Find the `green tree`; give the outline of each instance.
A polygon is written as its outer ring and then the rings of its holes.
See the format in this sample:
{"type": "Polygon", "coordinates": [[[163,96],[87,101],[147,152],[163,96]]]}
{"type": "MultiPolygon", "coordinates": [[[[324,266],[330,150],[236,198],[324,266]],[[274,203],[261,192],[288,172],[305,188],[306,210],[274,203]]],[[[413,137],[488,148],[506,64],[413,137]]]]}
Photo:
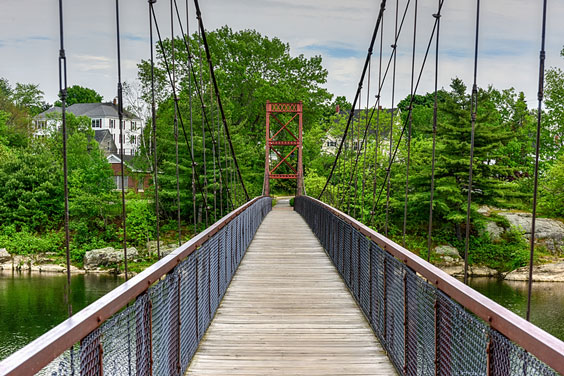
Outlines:
{"type": "MultiPolygon", "coordinates": [[[[545,99],[545,113],[543,117],[543,125],[542,148],[545,160],[555,160],[562,152],[564,144],[564,71],[556,67],[552,67],[546,70],[545,99]]],[[[560,54],[564,59],[564,47],[560,54]]]]}
{"type": "Polygon", "coordinates": [[[12,99],[15,105],[21,108],[26,108],[31,116],[33,116],[47,109],[49,106],[44,100],[44,93],[39,88],[39,84],[26,84],[16,83],[15,87],[12,94],[12,99]]]}
{"type": "MultiPolygon", "coordinates": [[[[321,86],[326,82],[327,72],[322,66],[320,56],[307,58],[302,55],[291,56],[289,45],[276,38],[271,39],[251,30],[234,32],[226,26],[208,33],[208,39],[224,109],[238,161],[250,196],[261,194],[264,173],[265,119],[265,104],[267,100],[274,102],[293,102],[302,101],[304,105],[304,134],[309,134],[310,130],[321,123],[332,96],[321,86]]],[[[157,46],[156,78],[157,98],[159,104],[158,121],[159,169],[164,172],[160,178],[162,209],[172,217],[175,208],[176,192],[173,127],[173,104],[161,49],[157,46]]],[[[191,76],[187,72],[187,54],[181,38],[175,41],[179,103],[186,130],[189,138],[189,87],[192,86],[193,122],[195,129],[195,152],[200,184],[204,186],[202,132],[202,111],[199,99],[194,90],[194,82],[190,83],[191,76]]],[[[200,53],[204,54],[198,35],[192,35],[190,41],[198,84],[201,69],[206,116],[212,129],[223,129],[216,104],[210,105],[210,79],[205,57],[200,70],[199,57],[200,53]]],[[[181,187],[191,187],[190,161],[182,129],[180,136],[181,187]]],[[[206,161],[209,202],[213,204],[213,163],[211,138],[206,128],[206,161]]],[[[143,60],[139,65],[139,78],[145,93],[150,93],[150,63],[143,60]]],[[[307,138],[308,145],[304,145],[304,160],[313,160],[318,150],[319,139],[307,138]]],[[[188,197],[180,201],[187,206],[181,210],[185,217],[191,213],[191,193],[188,188],[180,191],[188,197]]],[[[232,180],[234,172],[231,167],[225,168],[224,136],[221,134],[221,164],[232,180]]],[[[170,64],[171,41],[167,39],[164,43],[167,58],[170,64]]],[[[150,167],[151,157],[142,159],[146,170],[150,167]]],[[[218,169],[216,163],[216,190],[218,186],[218,169]]],[[[147,150],[142,150],[141,155],[151,155],[147,150]]],[[[150,140],[150,134],[146,131],[145,138],[150,140]]],[[[197,204],[202,205],[200,195],[197,204]]],[[[237,195],[241,198],[240,187],[237,195]]],[[[215,138],[219,138],[216,131],[215,138]]]]}
{"type": "MultiPolygon", "coordinates": [[[[98,93],[95,90],[77,85],[73,85],[67,89],[67,94],[66,105],[70,106],[76,103],[102,103],[103,97],[98,93]]],[[[60,107],[62,104],[60,100],[60,94],[58,99],[53,105],[60,107]]]]}

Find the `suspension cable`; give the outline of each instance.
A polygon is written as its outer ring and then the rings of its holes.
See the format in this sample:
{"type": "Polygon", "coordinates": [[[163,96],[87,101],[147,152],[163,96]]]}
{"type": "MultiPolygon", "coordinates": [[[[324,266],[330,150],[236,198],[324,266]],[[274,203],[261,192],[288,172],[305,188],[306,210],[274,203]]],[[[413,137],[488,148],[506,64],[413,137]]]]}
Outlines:
{"type": "Polygon", "coordinates": [[[225,114],[221,100],[219,89],[215,75],[209,47],[207,40],[198,0],[193,0],[196,8],[196,15],[199,22],[199,26],[201,33],[211,76],[218,105],[221,115],[226,135],[230,148],[234,164],[243,190],[247,201],[251,200],[245,186],[239,166],[237,161],[236,156],[230,135],[225,114]]]}
{"type": "MultiPolygon", "coordinates": [[[[388,175],[390,174],[392,165],[393,132],[393,126],[395,110],[394,107],[395,95],[396,77],[397,55],[398,24],[398,16],[399,0],[396,0],[395,28],[395,40],[392,46],[394,50],[392,82],[391,114],[390,121],[390,126],[389,141],[390,147],[389,154],[389,158],[388,175]]],[[[389,207],[390,199],[391,179],[387,179],[386,200],[385,224],[384,231],[386,238],[388,235],[389,207]]],[[[399,147],[399,140],[398,145],[399,147]]]]}
{"type": "MultiPolygon", "coordinates": [[[[203,181],[204,193],[203,193],[206,197],[206,202],[208,197],[208,188],[207,173],[206,150],[206,142],[205,123],[204,118],[206,111],[206,107],[205,102],[206,101],[202,100],[201,105],[201,110],[202,114],[201,118],[202,122],[202,143],[203,165],[203,181]]],[[[200,86],[203,92],[204,91],[203,80],[203,73],[202,54],[201,47],[199,44],[198,48],[199,56],[199,72],[200,86]]],[[[205,220],[205,226],[207,229],[208,223],[208,215],[209,205],[206,203],[205,220]]],[[[201,38],[201,32],[200,35],[201,38]]]]}
{"type": "MultiPolygon", "coordinates": [[[[163,61],[169,78],[169,82],[172,82],[172,80],[170,68],[164,47],[155,13],[152,7],[152,15],[155,23],[155,27],[157,32],[158,40],[161,51],[163,55],[163,61]]],[[[183,121],[182,112],[178,111],[178,117],[183,133],[184,138],[187,146],[189,150],[189,153],[192,159],[192,162],[194,165],[195,161],[193,158],[193,149],[189,143],[183,121]]],[[[202,195],[204,203],[204,207],[208,208],[207,207],[207,197],[203,193],[203,189],[196,176],[195,182],[198,189],[197,189],[202,195]]],[[[176,96],[176,88],[172,87],[173,92],[173,96],[176,96]]]]}
{"type": "MultiPolygon", "coordinates": [[[[196,73],[193,67],[191,48],[190,49],[189,43],[188,14],[187,17],[187,31],[185,35],[184,31],[183,26],[178,9],[176,0],[174,0],[175,7],[180,29],[183,39],[188,58],[189,66],[189,76],[191,72],[194,83],[197,95],[200,101],[200,103],[204,103],[204,97],[201,89],[198,83],[196,73]]],[[[210,128],[209,120],[206,113],[204,111],[204,119],[208,134],[210,134],[211,138],[212,144],[217,145],[211,126],[210,128]]],[[[220,165],[219,170],[220,175],[224,174],[220,165]]],[[[188,10],[188,0],[186,0],[186,7],[188,10]]],[[[231,200],[231,198],[228,194],[226,199],[231,200]]],[[[190,86],[192,82],[190,79],[190,86]]],[[[192,99],[190,96],[190,103],[192,99]]],[[[219,118],[219,111],[218,113],[218,120],[219,118]]],[[[193,142],[192,147],[193,149],[193,142]]]]}
{"type": "MultiPolygon", "coordinates": [[[[402,238],[402,246],[406,247],[405,244],[407,221],[408,200],[409,192],[409,178],[411,154],[411,144],[412,130],[413,114],[411,110],[408,122],[407,145],[406,176],[405,192],[404,211],[403,223],[402,238]]],[[[414,7],[414,21],[413,42],[412,55],[411,78],[411,83],[410,94],[412,98],[414,95],[413,91],[415,68],[416,45],[417,27],[417,20],[418,2],[419,1],[415,0],[414,7]]]]}
{"type": "Polygon", "coordinates": [[[468,284],[468,256],[469,246],[470,226],[471,204],[472,201],[471,194],[473,183],[473,167],[474,151],[475,129],[477,114],[478,99],[477,78],[478,53],[479,31],[480,0],[477,0],[476,17],[475,42],[474,65],[473,82],[471,104],[471,137],[470,152],[469,173],[469,177],[467,201],[466,232],[465,236],[464,267],[464,283],[468,284]]]}
{"type": "Polygon", "coordinates": [[[440,24],[440,20],[441,16],[440,11],[440,0],[438,0],[439,4],[439,9],[437,13],[432,15],[437,21],[437,29],[435,53],[435,66],[434,89],[433,121],[432,130],[432,151],[431,174],[430,202],[427,247],[427,261],[430,262],[430,257],[432,245],[433,208],[433,204],[435,185],[435,175],[436,143],[437,127],[438,105],[438,84],[439,62],[439,46],[440,24]]]}
{"type": "MultiPolygon", "coordinates": [[[[196,165],[194,161],[195,160],[193,151],[194,149],[193,115],[192,90],[192,78],[190,74],[188,75],[189,83],[189,94],[188,92],[189,100],[189,106],[190,128],[190,139],[191,151],[190,149],[192,163],[191,164],[192,179],[191,183],[192,191],[193,213],[193,229],[194,235],[197,234],[196,192],[195,177],[195,169],[196,165]]],[[[184,33],[178,10],[176,1],[174,1],[181,31],[185,44],[187,43],[186,36],[184,33]]],[[[185,1],[186,13],[186,21],[187,35],[189,35],[189,11],[188,0],[185,1]]],[[[189,70],[193,70],[191,56],[188,50],[188,62],[189,70]]]]}
{"type": "Polygon", "coordinates": [[[156,135],[157,131],[156,122],[155,89],[154,61],[153,40],[153,30],[151,13],[151,9],[156,0],[148,0],[149,8],[150,47],[151,77],[151,106],[152,128],[152,139],[153,163],[153,173],[155,201],[156,226],[157,256],[160,260],[160,213],[159,206],[158,183],[158,166],[157,149],[156,145],[157,141],[156,135]]]}
{"type": "MultiPolygon", "coordinates": [[[[381,80],[376,97],[378,104],[378,108],[376,108],[376,103],[372,109],[368,123],[370,124],[376,112],[379,118],[380,104],[380,99],[383,87],[394,58],[398,50],[394,48],[392,44],[392,51],[389,58],[385,72],[381,80]]],[[[406,16],[410,6],[411,0],[408,0],[406,4],[400,24],[398,29],[397,34],[394,40],[394,44],[396,44],[401,34],[406,16]]],[[[357,153],[354,165],[353,170],[356,171],[360,154],[357,153]]],[[[368,127],[365,127],[363,139],[363,142],[366,142],[366,138],[368,135],[368,127]]],[[[345,186],[346,193],[348,194],[348,190],[351,184],[352,178],[345,186]]],[[[381,33],[381,46],[384,39],[382,37],[383,33],[381,33]]],[[[381,65],[381,56],[380,58],[380,67],[381,65]]],[[[382,25],[384,21],[382,18],[382,25]]],[[[376,188],[374,186],[374,191],[376,188]]],[[[380,73],[381,76],[381,70],[380,73]]]]}
{"type": "Polygon", "coordinates": [[[535,237],[536,213],[537,204],[538,184],[539,157],[540,149],[540,140],[542,113],[542,106],[544,95],[545,56],[546,56],[545,48],[546,30],[547,0],[543,0],[542,30],[541,39],[541,50],[539,56],[539,75],[538,98],[537,121],[535,156],[534,186],[531,230],[530,245],[530,253],[528,277],[527,311],[526,318],[529,322],[530,316],[533,270],[534,247],[535,237]]]}
{"type": "MultiPolygon", "coordinates": [[[[374,29],[367,55],[353,103],[351,108],[354,110],[359,96],[367,69],[369,60],[372,54],[375,41],[378,31],[382,22],[383,16],[385,10],[386,0],[382,0],[377,20],[374,29]]],[[[344,133],[342,138],[333,164],[328,178],[323,188],[319,194],[317,199],[320,199],[327,187],[330,181],[335,169],[337,161],[342,151],[348,131],[353,115],[353,111],[351,111],[348,118],[344,133]]]]}
{"type": "Polygon", "coordinates": [[[123,132],[125,125],[123,118],[123,97],[121,77],[121,57],[120,38],[119,5],[119,0],[116,0],[115,4],[116,6],[116,29],[117,51],[117,63],[118,81],[117,85],[118,99],[118,116],[120,127],[120,147],[121,189],[121,193],[123,225],[123,246],[124,258],[125,280],[128,280],[127,242],[126,219],[125,191],[124,164],[124,141],[125,141],[123,132]]]}
{"type": "MultiPolygon", "coordinates": [[[[428,56],[429,52],[437,27],[437,18],[436,18],[426,50],[422,63],[421,67],[415,87],[414,91],[414,95],[416,94],[421,80],[422,75],[428,56]]],[[[374,215],[375,209],[378,204],[384,188],[386,183],[390,176],[391,163],[386,170],[386,175],[384,183],[381,186],[376,200],[373,205],[372,216],[374,215]]],[[[395,160],[399,147],[401,141],[405,132],[407,123],[405,121],[393,154],[391,164],[395,160]]],[[[444,4],[444,0],[440,0],[441,2],[439,6],[439,15],[441,9],[444,4]]],[[[408,108],[412,108],[414,98],[412,97],[409,104],[408,108]]],[[[372,217],[371,217],[369,221],[372,221],[372,217]]],[[[410,116],[408,112],[408,117],[410,116]]]]}
{"type": "Polygon", "coordinates": [[[59,16],[60,38],[60,46],[58,62],[59,76],[59,93],[61,100],[62,128],[63,179],[64,187],[64,220],[65,242],[66,268],[66,285],[65,298],[67,305],[67,313],[70,318],[72,315],[71,287],[70,252],[69,208],[68,170],[67,145],[66,103],[67,91],[67,73],[66,56],[64,46],[64,36],[63,5],[62,0],[59,0],[59,16]]]}
{"type": "MultiPolygon", "coordinates": [[[[364,150],[363,161],[363,174],[362,181],[361,204],[361,222],[364,223],[364,219],[365,217],[364,213],[365,201],[365,196],[366,174],[366,161],[367,145],[364,145],[363,141],[364,150]]],[[[366,126],[369,127],[368,121],[368,117],[370,94],[371,70],[371,60],[370,58],[368,69],[367,89],[366,102],[366,108],[365,112],[366,126]]]]}
{"type": "MultiPolygon", "coordinates": [[[[178,118],[177,114],[178,110],[178,102],[179,98],[176,94],[176,90],[173,90],[174,98],[174,121],[173,119],[174,127],[175,149],[175,164],[176,182],[177,204],[177,221],[178,243],[179,247],[182,243],[181,222],[180,195],[179,161],[179,151],[178,138],[179,134],[178,123],[178,118]]],[[[173,13],[173,5],[172,0],[170,0],[171,35],[171,49],[172,85],[174,89],[176,86],[176,73],[175,50],[174,22],[173,13]]]]}
{"type": "MultiPolygon", "coordinates": [[[[217,184],[216,177],[216,149],[215,144],[216,143],[212,142],[212,146],[213,168],[213,186],[214,208],[214,222],[218,221],[217,220],[217,191],[216,182],[217,184]]],[[[210,117],[212,120],[212,126],[213,126],[214,111],[213,100],[213,93],[210,89],[210,117]]],[[[212,128],[212,132],[211,133],[213,137],[214,128],[212,128]]],[[[211,76],[210,78],[210,87],[211,89],[211,76]]]]}
{"type": "MultiPolygon", "coordinates": [[[[376,197],[377,181],[378,160],[379,146],[380,117],[381,105],[382,72],[383,42],[383,27],[380,37],[379,62],[378,85],[379,91],[376,97],[377,115],[376,124],[377,122],[376,131],[376,142],[375,149],[374,170],[373,191],[372,198],[372,202],[374,202],[376,197]]],[[[371,211],[370,214],[371,219],[374,213],[371,211]]],[[[367,121],[370,123],[372,117],[367,121]]]]}

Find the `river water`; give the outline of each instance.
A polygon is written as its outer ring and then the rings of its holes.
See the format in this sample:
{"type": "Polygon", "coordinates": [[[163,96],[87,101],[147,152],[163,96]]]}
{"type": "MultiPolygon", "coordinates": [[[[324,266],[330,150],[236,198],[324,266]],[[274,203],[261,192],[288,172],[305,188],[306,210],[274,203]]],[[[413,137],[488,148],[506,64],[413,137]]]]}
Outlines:
{"type": "MultiPolygon", "coordinates": [[[[66,282],[66,275],[62,273],[32,273],[4,272],[0,271],[0,359],[4,358],[41,335],[67,318],[67,306],[64,298],[66,282]]],[[[73,312],[77,312],[119,285],[124,279],[111,275],[81,274],[72,276],[71,283],[73,312]]]]}
{"type": "MultiPolygon", "coordinates": [[[[64,274],[11,273],[0,272],[0,359],[4,358],[66,319],[67,309],[64,298],[66,279],[64,274]]],[[[564,283],[535,283],[532,296],[532,322],[557,337],[564,340],[564,283]]],[[[527,291],[527,283],[519,282],[499,281],[492,278],[475,278],[470,280],[470,285],[478,291],[524,317],[526,311],[527,291]]],[[[116,276],[88,274],[73,276],[71,285],[73,311],[77,312],[122,283],[123,279],[116,276]]]]}

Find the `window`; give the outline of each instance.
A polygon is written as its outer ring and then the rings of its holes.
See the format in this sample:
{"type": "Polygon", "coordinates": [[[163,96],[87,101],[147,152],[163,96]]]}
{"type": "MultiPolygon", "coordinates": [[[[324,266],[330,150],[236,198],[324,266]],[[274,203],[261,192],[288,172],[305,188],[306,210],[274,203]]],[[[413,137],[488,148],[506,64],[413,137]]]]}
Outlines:
{"type": "MultiPolygon", "coordinates": [[[[116,189],[121,190],[121,175],[117,175],[119,176],[114,176],[114,182],[116,186],[116,189]]],[[[124,186],[127,190],[128,184],[128,176],[124,176],[124,186]]]]}
{"type": "Polygon", "coordinates": [[[113,128],[111,129],[115,128],[115,120],[113,119],[109,119],[109,128],[113,128]]]}
{"type": "Polygon", "coordinates": [[[135,145],[137,140],[135,135],[131,135],[130,138],[130,143],[134,145],[135,145]]]}
{"type": "Polygon", "coordinates": [[[327,146],[330,147],[335,147],[337,146],[337,142],[335,141],[327,141],[327,146]]]}
{"type": "Polygon", "coordinates": [[[132,131],[137,130],[137,125],[135,121],[131,121],[131,129],[132,131]]]}
{"type": "Polygon", "coordinates": [[[92,119],[92,128],[101,128],[101,119],[92,119]]]}

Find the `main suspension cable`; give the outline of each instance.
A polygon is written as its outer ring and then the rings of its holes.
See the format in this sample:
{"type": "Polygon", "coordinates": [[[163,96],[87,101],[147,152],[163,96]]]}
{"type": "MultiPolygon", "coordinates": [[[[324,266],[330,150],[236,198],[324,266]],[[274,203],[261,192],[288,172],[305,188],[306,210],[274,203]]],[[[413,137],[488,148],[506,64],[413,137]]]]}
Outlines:
{"type": "Polygon", "coordinates": [[[427,261],[430,262],[430,257],[432,245],[433,208],[433,204],[435,185],[435,163],[437,126],[438,106],[438,85],[439,63],[439,47],[440,25],[440,20],[441,16],[440,11],[440,4],[441,0],[438,0],[439,4],[439,8],[437,13],[432,15],[437,21],[437,29],[435,53],[435,66],[434,89],[433,123],[432,128],[432,151],[431,174],[430,200],[429,217],[427,248],[427,261]]]}
{"type": "Polygon", "coordinates": [[[473,167],[474,151],[475,129],[477,114],[478,99],[477,78],[478,53],[479,31],[480,0],[477,0],[476,17],[475,40],[474,63],[473,84],[472,88],[471,109],[471,137],[470,152],[469,173],[469,177],[467,201],[466,231],[465,236],[464,267],[464,283],[468,284],[468,255],[469,247],[470,225],[471,206],[472,198],[471,196],[473,184],[473,167]]]}
{"type": "Polygon", "coordinates": [[[118,101],[118,116],[120,128],[120,147],[121,189],[122,212],[123,226],[123,244],[124,262],[125,280],[128,280],[127,242],[126,219],[125,189],[124,166],[124,144],[125,140],[123,131],[124,131],[125,124],[123,120],[123,95],[121,77],[121,57],[120,38],[119,5],[119,0],[115,0],[116,10],[116,29],[117,51],[117,65],[118,81],[117,85],[118,101]]]}
{"type": "Polygon", "coordinates": [[[66,285],[65,298],[67,305],[67,313],[70,318],[72,315],[71,277],[70,252],[69,207],[68,173],[67,138],[66,108],[67,88],[67,73],[66,56],[64,46],[64,34],[63,5],[62,0],[59,0],[59,17],[60,39],[60,45],[58,62],[59,76],[59,94],[61,101],[62,129],[62,146],[63,168],[64,200],[64,220],[65,242],[66,270],[66,285]]]}
{"type": "Polygon", "coordinates": [[[218,105],[221,115],[226,135],[230,148],[234,164],[243,190],[247,201],[251,199],[250,198],[244,183],[240,169],[237,161],[236,156],[230,135],[225,114],[221,100],[219,89],[215,75],[209,47],[207,40],[198,0],[193,0],[196,8],[196,15],[198,20],[204,46],[211,76],[218,105]]]}
{"type": "MultiPolygon", "coordinates": [[[[402,247],[406,245],[407,212],[408,208],[409,184],[410,161],[411,157],[411,144],[412,130],[413,114],[411,110],[408,122],[407,147],[406,174],[405,192],[404,211],[403,223],[402,238],[402,247]]],[[[417,20],[418,2],[419,1],[415,0],[414,7],[414,21],[413,42],[412,55],[411,78],[411,83],[410,94],[412,98],[414,95],[413,91],[415,68],[416,45],[417,27],[417,20]]]]}
{"type": "Polygon", "coordinates": [[[160,214],[159,205],[158,182],[158,172],[157,143],[156,132],[157,134],[156,117],[155,92],[154,58],[153,41],[153,30],[151,13],[153,5],[157,0],[148,0],[149,7],[150,49],[151,75],[151,108],[152,130],[152,140],[153,162],[153,173],[155,201],[156,229],[157,251],[157,256],[160,260],[160,214]]]}
{"type": "MultiPolygon", "coordinates": [[[[394,51],[393,65],[392,82],[391,114],[390,121],[390,126],[389,141],[390,147],[389,154],[389,158],[388,175],[390,174],[392,163],[393,132],[393,126],[395,110],[394,107],[395,96],[396,76],[397,54],[398,26],[398,14],[399,0],[396,0],[395,30],[395,41],[392,47],[394,51]]],[[[387,238],[388,235],[389,207],[390,199],[391,179],[387,179],[386,200],[385,224],[384,229],[384,233],[387,238]]],[[[399,140],[398,145],[399,147],[399,140]]]]}
{"type": "MultiPolygon", "coordinates": [[[[179,98],[176,94],[176,90],[173,90],[174,96],[174,121],[173,119],[174,127],[175,149],[175,163],[176,182],[177,204],[177,221],[178,243],[179,247],[182,243],[181,222],[180,193],[179,161],[179,151],[178,138],[179,134],[178,123],[178,102],[179,98]]],[[[170,0],[171,35],[171,55],[172,77],[172,85],[174,89],[176,86],[176,73],[175,50],[174,21],[173,5],[172,0],[170,0]]]]}
{"type": "Polygon", "coordinates": [[[374,29],[367,55],[362,72],[361,76],[352,106],[352,109],[349,115],[343,136],[340,143],[336,156],[329,175],[323,188],[319,194],[317,198],[320,199],[327,187],[333,175],[337,162],[342,151],[351,122],[361,89],[362,89],[362,84],[368,67],[368,63],[372,54],[375,41],[377,34],[382,22],[383,16],[385,10],[386,0],[382,0],[377,20],[374,29]]]}
{"type": "Polygon", "coordinates": [[[535,240],[536,212],[537,205],[538,183],[539,158],[540,148],[540,141],[542,113],[542,106],[544,95],[545,56],[546,56],[545,48],[546,30],[547,0],[543,0],[542,28],[541,37],[541,50],[539,56],[539,73],[538,96],[537,123],[536,135],[535,158],[534,184],[532,218],[530,244],[530,253],[528,277],[528,283],[527,306],[526,318],[529,322],[530,316],[533,273],[534,246],[535,240]]]}

